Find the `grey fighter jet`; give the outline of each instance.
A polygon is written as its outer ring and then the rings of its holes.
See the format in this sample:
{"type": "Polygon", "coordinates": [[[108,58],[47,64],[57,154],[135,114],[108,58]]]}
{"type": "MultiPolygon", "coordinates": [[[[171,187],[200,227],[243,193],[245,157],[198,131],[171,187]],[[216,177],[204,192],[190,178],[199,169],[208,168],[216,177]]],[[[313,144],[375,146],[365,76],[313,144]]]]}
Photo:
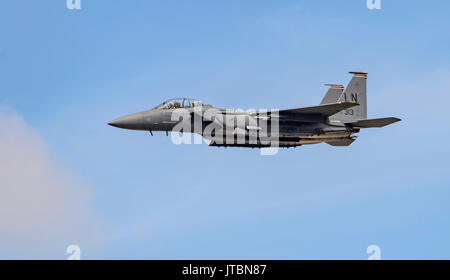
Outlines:
{"type": "Polygon", "coordinates": [[[321,103],[317,106],[270,111],[242,111],[217,108],[197,100],[187,98],[171,99],[150,110],[121,117],[110,122],[108,124],[119,128],[148,131],[153,135],[153,131],[173,132],[192,133],[197,133],[210,141],[210,146],[227,147],[248,147],[252,148],[275,147],[294,147],[309,144],[326,143],[333,146],[348,146],[357,139],[355,134],[362,128],[384,127],[401,120],[395,117],[367,119],[367,107],[366,88],[367,72],[350,72],[353,76],[347,87],[334,84],[327,84],[329,88],[321,103]]]}

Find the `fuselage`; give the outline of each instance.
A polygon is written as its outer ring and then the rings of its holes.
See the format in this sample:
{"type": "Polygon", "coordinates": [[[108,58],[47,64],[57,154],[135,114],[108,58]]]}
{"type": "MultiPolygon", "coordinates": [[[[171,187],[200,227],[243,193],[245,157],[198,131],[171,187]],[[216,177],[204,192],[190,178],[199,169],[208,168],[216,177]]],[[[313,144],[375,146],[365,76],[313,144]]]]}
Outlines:
{"type": "Polygon", "coordinates": [[[314,144],[336,139],[347,138],[357,131],[342,124],[334,124],[326,117],[313,114],[285,114],[262,113],[251,111],[226,110],[203,104],[190,102],[191,106],[169,106],[161,105],[153,109],[125,116],[112,121],[108,124],[116,127],[127,129],[149,131],[163,131],[170,132],[174,131],[186,133],[197,133],[212,141],[211,146],[259,147],[272,146],[276,140],[278,147],[290,147],[308,144],[314,144]]]}

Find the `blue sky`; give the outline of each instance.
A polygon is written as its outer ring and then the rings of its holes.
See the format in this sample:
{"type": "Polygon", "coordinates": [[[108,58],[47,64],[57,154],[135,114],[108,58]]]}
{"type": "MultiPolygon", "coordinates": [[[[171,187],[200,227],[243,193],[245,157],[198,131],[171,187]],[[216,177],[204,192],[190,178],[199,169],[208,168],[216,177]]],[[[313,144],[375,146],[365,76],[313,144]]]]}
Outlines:
{"type": "MultiPolygon", "coordinates": [[[[33,151],[36,142],[43,143],[38,150],[51,162],[49,170],[73,190],[76,204],[65,203],[52,209],[64,208],[58,223],[26,215],[15,225],[20,237],[11,239],[10,226],[4,222],[0,229],[0,258],[67,258],[66,246],[77,243],[82,249],[82,258],[97,259],[367,259],[366,248],[373,244],[379,245],[383,259],[450,258],[450,180],[448,158],[450,83],[449,1],[382,1],[382,10],[367,10],[365,0],[337,1],[130,1],[82,0],[82,10],[66,10],[65,1],[3,1],[0,11],[0,109],[3,126],[0,136],[4,139],[37,139],[26,142],[16,151],[33,151]],[[348,83],[350,70],[368,71],[368,114],[370,118],[395,116],[404,120],[389,127],[362,131],[358,140],[349,147],[342,148],[319,144],[281,151],[275,156],[261,156],[257,150],[211,148],[206,145],[175,145],[161,132],[152,137],[147,133],[121,130],[105,125],[108,121],[126,114],[148,109],[172,97],[192,97],[220,107],[235,108],[291,108],[318,104],[325,93],[324,83],[348,83]],[[60,230],[62,221],[72,234],[60,230]],[[88,191],[88,198],[80,194],[79,188],[88,191]]],[[[21,184],[0,179],[0,184],[21,193],[21,204],[11,204],[13,213],[31,212],[28,203],[43,185],[21,184]]],[[[72,196],[63,191],[55,200],[71,201],[72,196]]],[[[30,177],[28,168],[19,172],[21,179],[30,177]]],[[[9,168],[11,159],[3,155],[0,161],[9,168]]],[[[45,194],[35,207],[45,207],[45,194]]],[[[4,140],[2,151],[12,151],[4,140]]],[[[12,217],[3,208],[3,220],[12,217]]],[[[2,198],[8,200],[8,192],[3,191],[2,198]]],[[[56,183],[49,193],[61,187],[56,183]]]]}

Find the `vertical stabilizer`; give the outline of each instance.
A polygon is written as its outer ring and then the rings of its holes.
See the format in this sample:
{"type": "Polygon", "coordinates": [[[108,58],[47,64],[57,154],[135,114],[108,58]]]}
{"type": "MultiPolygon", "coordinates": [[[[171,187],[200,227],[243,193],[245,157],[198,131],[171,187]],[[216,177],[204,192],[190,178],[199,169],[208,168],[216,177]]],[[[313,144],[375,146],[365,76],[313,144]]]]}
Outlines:
{"type": "Polygon", "coordinates": [[[354,75],[351,80],[339,98],[337,102],[356,102],[360,105],[344,110],[334,115],[329,118],[331,120],[337,120],[343,123],[350,122],[367,119],[367,88],[366,84],[367,78],[367,73],[363,72],[349,72],[354,75]]]}
{"type": "Polygon", "coordinates": [[[342,85],[329,84],[325,84],[325,86],[329,86],[329,88],[326,94],[323,98],[320,104],[329,104],[336,103],[342,94],[344,90],[344,86],[342,85]]]}

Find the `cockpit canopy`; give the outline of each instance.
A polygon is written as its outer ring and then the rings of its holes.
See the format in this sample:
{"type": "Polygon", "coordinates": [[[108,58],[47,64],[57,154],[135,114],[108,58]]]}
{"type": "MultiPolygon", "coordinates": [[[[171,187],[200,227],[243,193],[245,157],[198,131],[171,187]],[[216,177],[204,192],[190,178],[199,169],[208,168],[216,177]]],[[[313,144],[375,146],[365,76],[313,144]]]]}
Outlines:
{"type": "Polygon", "coordinates": [[[197,100],[188,98],[175,98],[166,101],[159,105],[154,108],[154,109],[158,110],[167,109],[188,108],[189,108],[203,105],[202,101],[197,100]]]}

